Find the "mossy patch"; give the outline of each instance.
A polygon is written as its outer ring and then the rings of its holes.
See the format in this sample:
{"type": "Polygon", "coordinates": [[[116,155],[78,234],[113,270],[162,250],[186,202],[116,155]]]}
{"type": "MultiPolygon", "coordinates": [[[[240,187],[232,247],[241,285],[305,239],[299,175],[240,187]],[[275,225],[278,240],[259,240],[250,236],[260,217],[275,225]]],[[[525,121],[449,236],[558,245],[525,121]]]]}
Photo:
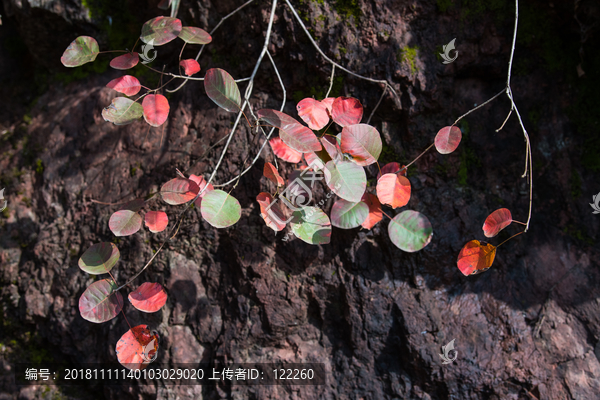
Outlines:
{"type": "Polygon", "coordinates": [[[334,0],[333,7],[336,12],[347,19],[354,16],[354,22],[355,24],[359,21],[362,16],[362,12],[357,0],[334,0]]]}
{"type": "Polygon", "coordinates": [[[416,65],[416,61],[418,53],[419,48],[415,46],[415,47],[406,46],[401,48],[398,52],[396,57],[398,62],[406,62],[410,69],[411,75],[417,73],[418,69],[416,65]]]}

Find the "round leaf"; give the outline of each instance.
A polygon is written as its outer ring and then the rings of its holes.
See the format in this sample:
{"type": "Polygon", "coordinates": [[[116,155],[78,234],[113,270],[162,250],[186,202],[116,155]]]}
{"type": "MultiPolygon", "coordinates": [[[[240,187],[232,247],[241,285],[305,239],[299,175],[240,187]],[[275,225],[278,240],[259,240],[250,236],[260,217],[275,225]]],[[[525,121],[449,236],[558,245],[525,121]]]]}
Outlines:
{"type": "Polygon", "coordinates": [[[286,144],[278,137],[277,137],[270,140],[269,143],[275,155],[281,159],[287,162],[293,163],[297,163],[301,161],[303,154],[293,149],[286,144]]]}
{"type": "Polygon", "coordinates": [[[203,198],[201,206],[201,212],[202,216],[208,223],[217,228],[224,228],[234,224],[241,218],[241,207],[236,198],[221,190],[214,190],[207,193],[203,198]]]}
{"type": "Polygon", "coordinates": [[[173,205],[180,205],[194,199],[199,192],[200,188],[195,182],[189,179],[181,178],[175,178],[165,183],[161,188],[161,196],[166,203],[173,205]]]}
{"type": "Polygon", "coordinates": [[[301,124],[293,118],[279,111],[270,109],[262,109],[257,112],[258,118],[263,120],[275,127],[279,128],[279,135],[282,141],[289,146],[299,152],[304,153],[321,150],[322,146],[313,131],[301,124]]]}
{"type": "Polygon", "coordinates": [[[236,112],[240,110],[241,102],[241,98],[238,86],[230,74],[223,70],[216,68],[212,68],[207,71],[204,81],[205,90],[210,99],[220,107],[229,112],[236,112]]]}
{"type": "Polygon", "coordinates": [[[308,125],[310,129],[319,130],[325,127],[330,120],[326,105],[312,98],[306,98],[297,103],[297,109],[299,117],[308,125]]]}
{"type": "Polygon", "coordinates": [[[292,231],[295,236],[307,243],[312,244],[326,244],[330,242],[331,236],[331,223],[327,215],[320,208],[307,206],[299,210],[294,212],[291,224],[292,231]]]}
{"type": "Polygon", "coordinates": [[[127,96],[132,96],[138,93],[141,89],[141,85],[138,79],[130,75],[126,75],[115,79],[109,82],[106,86],[126,95],[127,96]]]}
{"type": "Polygon", "coordinates": [[[400,164],[396,162],[391,162],[382,167],[380,172],[378,174],[376,180],[378,181],[381,176],[385,174],[392,173],[398,173],[403,176],[407,176],[407,169],[403,169],[401,172],[401,168],[404,168],[405,166],[400,167],[400,164]]]}
{"type": "Polygon", "coordinates": [[[350,229],[358,227],[365,221],[369,214],[369,206],[363,202],[352,203],[343,199],[339,199],[332,205],[331,216],[331,222],[333,226],[344,229],[350,229]]]}
{"type": "Polygon", "coordinates": [[[268,179],[272,181],[276,186],[283,186],[285,182],[284,181],[283,179],[279,174],[277,170],[271,163],[268,162],[264,164],[263,175],[268,179]]]}
{"type": "Polygon", "coordinates": [[[158,46],[163,45],[175,39],[182,30],[182,25],[179,19],[175,18],[160,16],[146,22],[142,27],[142,32],[140,38],[144,43],[150,43],[154,46],[158,46]]]}
{"type": "Polygon", "coordinates": [[[377,197],[373,194],[369,193],[365,193],[361,201],[365,203],[368,207],[369,211],[367,218],[361,223],[362,227],[366,229],[370,229],[380,221],[382,220],[383,216],[382,212],[381,205],[377,197]]]}
{"type": "Polygon", "coordinates": [[[212,39],[209,33],[204,30],[200,28],[194,27],[183,27],[181,31],[178,36],[187,43],[194,44],[206,44],[211,43],[212,39]]]}
{"type": "Polygon", "coordinates": [[[81,316],[85,319],[91,322],[100,323],[105,322],[117,316],[123,306],[123,300],[121,294],[114,291],[117,287],[112,279],[104,279],[92,283],[83,293],[79,300],[79,308],[81,316]]]}
{"type": "Polygon", "coordinates": [[[67,67],[76,67],[95,60],[96,57],[99,53],[99,47],[97,42],[94,38],[87,36],[80,36],[70,43],[70,44],[62,55],[61,60],[62,64],[67,67]]]}
{"type": "Polygon", "coordinates": [[[329,161],[326,165],[326,171],[325,175],[327,184],[330,189],[341,198],[353,203],[360,201],[366,189],[366,175],[363,167],[349,161],[340,161],[342,162],[329,161]]]}
{"type": "Polygon", "coordinates": [[[407,252],[415,252],[421,250],[430,243],[432,236],[432,227],[427,217],[417,211],[405,210],[394,217],[388,226],[388,231],[391,241],[400,249],[407,252]]]}
{"type": "Polygon", "coordinates": [[[152,126],[157,127],[163,124],[167,119],[170,107],[168,101],[164,95],[158,94],[155,95],[151,94],[144,97],[142,104],[143,110],[143,115],[146,122],[152,126]]]}
{"type": "Polygon", "coordinates": [[[507,208],[504,208],[496,210],[487,217],[483,226],[484,235],[489,238],[495,236],[503,229],[511,224],[513,220],[511,213],[507,208]]]}
{"type": "Polygon", "coordinates": [[[488,243],[482,243],[477,240],[473,240],[464,245],[459,254],[457,262],[458,267],[465,276],[476,274],[485,271],[490,268],[494,260],[496,252],[496,247],[488,243]]]}
{"type": "Polygon", "coordinates": [[[159,338],[157,334],[151,332],[146,325],[138,325],[127,331],[118,341],[116,347],[116,353],[118,361],[125,367],[132,370],[143,369],[156,358],[159,347],[159,338]]]}
{"type": "Polygon", "coordinates": [[[461,131],[458,127],[454,126],[448,126],[439,130],[435,138],[435,146],[438,152],[442,154],[447,154],[451,153],[456,150],[456,149],[460,143],[462,135],[461,131]]]}
{"type": "Polygon", "coordinates": [[[285,228],[287,221],[283,213],[280,208],[273,200],[271,194],[264,192],[260,192],[256,199],[260,206],[261,212],[261,216],[265,222],[268,227],[272,229],[276,232],[283,230],[285,228]]]}
{"type": "Polygon", "coordinates": [[[134,291],[130,293],[128,297],[132,305],[139,310],[148,313],[152,313],[157,311],[164,306],[167,300],[167,294],[163,287],[158,283],[145,282],[134,291]]]}
{"type": "Polygon", "coordinates": [[[129,124],[142,117],[144,111],[142,105],[125,97],[118,97],[113,99],[110,105],[102,110],[102,115],[105,120],[113,123],[116,125],[124,125],[129,124]]]}
{"type": "Polygon", "coordinates": [[[202,176],[198,176],[191,174],[193,175],[190,175],[189,179],[196,183],[199,187],[199,192],[201,192],[200,196],[194,201],[194,205],[199,209],[201,206],[202,198],[210,191],[214,190],[214,188],[212,184],[208,184],[208,188],[204,189],[207,185],[207,181],[202,176]]]}
{"type": "Polygon", "coordinates": [[[112,269],[119,259],[120,253],[115,244],[107,242],[101,242],[93,245],[84,252],[78,262],[79,267],[84,271],[90,274],[98,275],[101,274],[106,273],[112,269]]]}
{"type": "Polygon", "coordinates": [[[396,208],[401,207],[407,204],[411,195],[411,188],[410,181],[405,177],[401,175],[397,175],[392,173],[393,174],[385,174],[378,180],[376,189],[377,191],[377,196],[382,204],[386,204],[396,208]]]}
{"type": "Polygon", "coordinates": [[[367,166],[376,163],[382,149],[382,142],[379,132],[372,126],[365,124],[349,125],[344,127],[341,133],[341,148],[342,152],[350,154],[358,165],[367,166]]]}
{"type": "Polygon", "coordinates": [[[112,232],[117,236],[127,236],[131,235],[135,233],[141,228],[142,220],[141,216],[136,212],[129,210],[121,210],[112,214],[109,220],[109,227],[112,232]]]}
{"type": "Polygon", "coordinates": [[[359,124],[362,118],[363,112],[363,108],[360,102],[356,98],[338,97],[333,101],[331,114],[334,122],[343,127],[350,125],[359,124]]]}
{"type": "Polygon", "coordinates": [[[148,227],[151,232],[156,233],[161,232],[165,230],[168,224],[168,217],[166,213],[162,211],[148,211],[144,217],[145,221],[145,225],[148,227]]]}
{"type": "Polygon", "coordinates": [[[126,70],[132,68],[137,65],[139,61],[139,57],[138,53],[132,52],[134,53],[127,53],[123,55],[117,57],[110,61],[110,66],[113,68],[119,70],[126,70]]]}
{"type": "Polygon", "coordinates": [[[188,59],[180,61],[180,66],[184,69],[184,73],[189,76],[191,76],[195,74],[201,70],[201,68],[199,64],[196,60],[192,59],[188,59]]]}

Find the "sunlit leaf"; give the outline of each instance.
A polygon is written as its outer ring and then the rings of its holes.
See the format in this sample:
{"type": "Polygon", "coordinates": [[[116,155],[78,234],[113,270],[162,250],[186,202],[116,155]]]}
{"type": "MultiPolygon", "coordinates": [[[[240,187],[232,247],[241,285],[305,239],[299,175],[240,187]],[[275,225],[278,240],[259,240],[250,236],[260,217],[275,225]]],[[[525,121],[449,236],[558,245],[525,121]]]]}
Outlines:
{"type": "Polygon", "coordinates": [[[403,176],[407,176],[407,169],[405,169],[400,172],[401,168],[404,168],[405,166],[400,167],[400,164],[396,162],[391,162],[382,167],[381,168],[381,172],[378,173],[376,180],[378,181],[381,176],[385,174],[392,173],[398,173],[398,174],[403,176]]]}
{"type": "Polygon", "coordinates": [[[184,73],[189,76],[191,76],[195,74],[201,70],[201,68],[199,64],[196,60],[192,59],[188,59],[180,61],[180,66],[184,69],[184,73]]]}
{"type": "Polygon", "coordinates": [[[132,68],[137,65],[139,61],[139,57],[138,53],[133,52],[131,53],[127,53],[123,55],[117,57],[111,60],[110,65],[113,68],[119,70],[126,70],[132,68]]]}
{"type": "Polygon", "coordinates": [[[331,211],[331,222],[333,226],[344,229],[350,229],[358,227],[365,221],[369,214],[369,209],[368,205],[361,201],[356,203],[349,202],[343,199],[338,199],[333,205],[331,211]]]}
{"type": "Polygon", "coordinates": [[[84,252],[78,262],[79,268],[90,274],[98,275],[101,274],[106,273],[112,269],[119,259],[120,253],[115,244],[107,242],[102,242],[93,245],[84,252]]]}
{"type": "Polygon", "coordinates": [[[207,193],[203,198],[201,206],[201,215],[208,223],[217,228],[224,228],[234,224],[241,218],[241,207],[237,199],[222,190],[214,190],[207,193]]]}
{"type": "Polygon", "coordinates": [[[265,121],[272,126],[279,128],[279,135],[281,139],[286,144],[297,151],[304,153],[312,151],[319,151],[322,147],[318,139],[312,130],[301,124],[293,118],[279,111],[270,109],[262,109],[257,112],[258,118],[265,121]]]}
{"type": "Polygon", "coordinates": [[[93,283],[84,291],[79,300],[79,310],[82,317],[91,322],[100,323],[105,322],[117,316],[123,306],[123,299],[120,293],[114,290],[118,287],[112,279],[103,279],[93,283]]]}
{"type": "Polygon", "coordinates": [[[341,148],[338,143],[336,139],[330,136],[325,136],[320,139],[322,145],[326,152],[329,156],[331,160],[337,161],[341,160],[342,152],[341,148]]]}
{"type": "Polygon", "coordinates": [[[103,109],[102,115],[105,120],[113,123],[116,125],[124,125],[129,124],[142,117],[144,111],[142,105],[132,100],[125,97],[118,97],[113,99],[110,105],[103,109]]]}
{"type": "Polygon", "coordinates": [[[162,185],[160,192],[162,197],[165,202],[172,205],[179,205],[187,202],[195,198],[201,188],[192,180],[183,178],[175,178],[162,185]]]}
{"type": "Polygon", "coordinates": [[[331,190],[340,197],[350,202],[356,203],[360,201],[366,189],[366,176],[364,168],[350,161],[340,161],[342,162],[329,161],[326,165],[326,170],[330,173],[326,175],[326,183],[331,190]]]}
{"type": "Polygon", "coordinates": [[[324,105],[327,111],[329,116],[331,116],[332,115],[333,103],[336,100],[334,99],[336,98],[331,97],[321,100],[321,104],[324,105]]]}
{"type": "Polygon", "coordinates": [[[377,162],[382,149],[382,142],[379,132],[372,126],[365,124],[356,124],[354,125],[348,125],[344,127],[341,133],[341,148],[342,152],[350,154],[358,165],[367,166],[377,162]]]}
{"type": "Polygon", "coordinates": [[[264,192],[260,192],[256,199],[260,206],[261,214],[260,214],[263,219],[268,227],[272,229],[276,232],[280,231],[284,229],[286,225],[286,218],[278,204],[273,202],[274,200],[271,194],[264,192]]]}
{"type": "Polygon", "coordinates": [[[295,150],[290,147],[282,141],[278,136],[268,141],[275,155],[281,159],[287,162],[293,163],[297,163],[301,161],[302,157],[302,153],[295,150]]]}
{"type": "Polygon", "coordinates": [[[380,221],[382,220],[383,216],[382,212],[381,205],[376,195],[369,193],[365,193],[361,201],[368,206],[368,215],[366,219],[361,223],[362,227],[366,229],[370,229],[380,221]]]}
{"type": "Polygon", "coordinates": [[[163,287],[158,283],[145,282],[129,294],[128,298],[132,305],[139,310],[148,313],[152,313],[157,311],[164,306],[167,300],[167,294],[163,287]]]}
{"type": "Polygon", "coordinates": [[[162,211],[150,211],[145,214],[144,218],[145,224],[151,232],[156,233],[161,232],[165,230],[168,224],[168,217],[166,213],[162,211]]]}
{"type": "Polygon", "coordinates": [[[264,164],[263,175],[268,179],[272,181],[275,185],[279,186],[283,186],[285,182],[284,181],[273,164],[272,164],[268,162],[264,164]]]}
{"type": "Polygon", "coordinates": [[[342,97],[337,97],[332,104],[332,112],[331,110],[332,119],[339,125],[343,127],[350,125],[359,124],[362,118],[363,112],[363,108],[360,102],[356,98],[342,97]]]}
{"type": "Polygon", "coordinates": [[[181,31],[178,36],[187,43],[194,44],[206,44],[211,43],[212,39],[209,33],[204,30],[200,28],[194,27],[183,27],[181,31]]]}
{"type": "Polygon", "coordinates": [[[146,325],[138,325],[127,331],[118,341],[115,350],[119,363],[125,367],[132,370],[144,369],[149,364],[156,358],[159,347],[159,338],[157,334],[150,331],[146,325]]]}
{"type": "Polygon", "coordinates": [[[496,247],[488,243],[477,241],[479,240],[473,240],[464,245],[459,254],[457,262],[458,267],[462,273],[466,276],[483,272],[490,268],[492,266],[496,252],[496,247]]]}
{"type": "Polygon", "coordinates": [[[165,96],[158,94],[151,94],[146,96],[145,96],[142,102],[143,111],[143,115],[146,122],[152,126],[157,127],[163,124],[167,120],[169,112],[170,107],[168,101],[165,96]]]}
{"type": "Polygon", "coordinates": [[[87,36],[80,36],[70,43],[70,44],[62,55],[61,60],[62,64],[67,67],[76,67],[95,60],[97,55],[99,54],[99,47],[97,42],[94,38],[87,36]]]}
{"type": "Polygon", "coordinates": [[[190,175],[189,179],[193,181],[197,184],[199,188],[199,192],[201,192],[200,196],[194,201],[194,204],[196,208],[200,209],[201,205],[202,199],[208,192],[214,190],[214,188],[212,184],[208,184],[208,187],[202,192],[203,188],[204,189],[208,182],[202,176],[198,176],[191,174],[193,175],[190,175]]]}
{"type": "Polygon", "coordinates": [[[330,119],[327,110],[326,105],[312,98],[306,98],[297,103],[297,109],[299,117],[308,125],[310,129],[319,130],[326,126],[330,119]]]}
{"type": "Polygon", "coordinates": [[[132,96],[138,93],[141,89],[141,85],[138,79],[130,75],[126,75],[115,79],[109,82],[106,86],[126,95],[127,96],[132,96]]]}
{"type": "Polygon", "coordinates": [[[218,68],[211,68],[206,73],[204,82],[205,90],[210,99],[220,107],[229,112],[236,112],[240,110],[241,100],[239,89],[235,81],[230,74],[223,70],[218,68]]]}
{"type": "Polygon", "coordinates": [[[454,126],[448,126],[439,130],[435,138],[435,146],[438,152],[442,154],[447,154],[451,153],[456,150],[460,143],[462,135],[461,131],[458,127],[454,126]]]}
{"type": "Polygon", "coordinates": [[[410,199],[411,193],[411,188],[410,181],[405,177],[401,175],[391,174],[386,174],[381,176],[377,183],[376,192],[377,190],[377,196],[382,204],[386,204],[396,208],[406,205],[410,199]]]}
{"type": "Polygon", "coordinates": [[[291,224],[292,231],[295,236],[307,243],[312,244],[326,244],[330,242],[331,236],[331,223],[328,216],[320,209],[316,207],[310,207],[306,206],[299,210],[294,212],[291,224]]]}
{"type": "Polygon", "coordinates": [[[511,224],[513,221],[511,213],[507,208],[502,208],[493,212],[487,217],[483,226],[484,235],[489,238],[495,236],[502,230],[511,224]]]}
{"type": "Polygon", "coordinates": [[[158,46],[163,45],[175,39],[179,35],[182,30],[182,25],[180,19],[168,17],[160,16],[146,22],[142,27],[140,39],[145,43],[152,43],[153,46],[158,46]]]}
{"type": "Polygon", "coordinates": [[[407,252],[415,252],[421,250],[430,243],[432,236],[432,227],[427,217],[419,212],[410,210],[405,210],[394,217],[388,226],[388,231],[391,241],[400,249],[407,252]]]}
{"type": "Polygon", "coordinates": [[[109,227],[112,232],[117,236],[128,236],[133,234],[137,232],[141,227],[142,223],[142,219],[140,215],[136,212],[129,210],[121,210],[112,214],[109,220],[109,227]]]}

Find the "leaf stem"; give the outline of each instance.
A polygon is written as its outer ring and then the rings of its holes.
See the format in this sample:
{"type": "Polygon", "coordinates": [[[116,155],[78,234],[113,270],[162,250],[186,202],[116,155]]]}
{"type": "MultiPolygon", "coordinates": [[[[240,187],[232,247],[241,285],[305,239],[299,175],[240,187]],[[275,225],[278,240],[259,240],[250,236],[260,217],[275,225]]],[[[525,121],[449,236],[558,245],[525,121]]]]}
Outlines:
{"type": "Polygon", "coordinates": [[[508,241],[519,235],[520,235],[526,232],[526,230],[523,231],[518,233],[514,235],[503,241],[503,242],[496,246],[497,249],[499,247],[508,241]]]}
{"type": "Polygon", "coordinates": [[[414,163],[428,151],[436,144],[434,143],[433,143],[418,156],[411,162],[402,168],[397,172],[395,173],[397,174],[404,170],[407,170],[409,166],[413,164],[414,163]]]}
{"type": "Polygon", "coordinates": [[[519,221],[513,220],[511,221],[525,226],[528,224],[519,221]]]}

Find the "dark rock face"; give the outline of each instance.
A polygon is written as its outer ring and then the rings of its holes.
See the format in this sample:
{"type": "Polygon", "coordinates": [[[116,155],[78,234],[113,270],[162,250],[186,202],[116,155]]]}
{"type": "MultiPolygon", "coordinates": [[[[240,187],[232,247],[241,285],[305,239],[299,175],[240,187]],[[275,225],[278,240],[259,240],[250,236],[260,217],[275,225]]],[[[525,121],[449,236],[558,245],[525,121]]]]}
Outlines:
{"type": "MultiPolygon", "coordinates": [[[[328,370],[327,386],[191,387],[107,387],[80,397],[128,398],[361,399],[594,399],[600,392],[600,245],[600,215],[593,214],[588,202],[600,189],[599,172],[597,95],[600,79],[598,9],[594,2],[533,2],[522,5],[512,84],[514,97],[532,142],[534,170],[533,214],[530,231],[500,247],[493,268],[479,275],[464,278],[455,265],[458,253],[467,240],[484,239],[481,228],[488,213],[506,206],[517,220],[527,221],[529,190],[523,174],[525,145],[514,113],[504,128],[498,132],[511,106],[505,96],[466,117],[460,149],[446,157],[430,151],[411,168],[412,197],[407,207],[427,214],[435,230],[432,242],[419,253],[403,253],[388,240],[386,219],[370,231],[333,229],[331,244],[312,247],[299,240],[283,241],[260,219],[256,194],[273,189],[261,176],[264,162],[274,158],[268,151],[232,192],[243,206],[242,219],[232,228],[215,230],[194,211],[186,215],[178,235],[135,283],[160,282],[170,295],[165,307],[155,314],[142,314],[126,304],[125,313],[132,326],[146,323],[162,335],[159,362],[323,362],[328,370]],[[441,347],[454,339],[458,357],[452,364],[441,364],[441,347]]],[[[115,208],[90,201],[114,203],[148,195],[180,171],[208,176],[219,157],[224,143],[211,147],[230,132],[233,116],[208,101],[201,83],[193,81],[170,97],[171,111],[166,126],[152,129],[142,122],[120,127],[104,122],[100,113],[116,94],[103,85],[121,74],[111,70],[66,84],[54,79],[33,105],[17,95],[31,82],[30,59],[52,68],[70,41],[83,32],[103,32],[81,5],[64,1],[42,2],[5,0],[0,38],[20,38],[30,52],[16,57],[1,43],[0,71],[6,71],[0,94],[9,101],[0,115],[3,150],[0,165],[8,208],[1,220],[1,398],[42,398],[42,389],[16,387],[10,380],[14,357],[32,358],[35,346],[52,348],[44,357],[82,362],[114,362],[116,341],[129,329],[122,315],[103,325],[82,320],[77,309],[78,298],[93,279],[78,268],[77,260],[91,244],[114,239],[107,222],[115,208]]],[[[326,54],[358,74],[391,81],[400,98],[386,96],[371,121],[385,139],[384,161],[409,162],[432,142],[436,132],[476,105],[482,103],[504,88],[513,30],[513,6],[494,3],[377,1],[304,2],[296,5],[326,54]],[[436,56],[450,39],[457,38],[458,59],[445,66],[436,56]]],[[[286,112],[296,117],[295,101],[307,96],[323,97],[329,86],[330,67],[313,49],[284,3],[278,5],[270,49],[287,89],[286,112]]],[[[237,78],[249,76],[263,44],[270,4],[250,4],[225,24],[199,60],[203,70],[221,66],[237,78]]],[[[144,266],[166,236],[143,230],[118,242],[122,258],[113,271],[118,282],[125,282],[144,266]]],[[[265,140],[246,126],[237,132],[215,181],[222,184],[238,174],[265,140]]],[[[239,4],[234,1],[182,2],[179,13],[185,24],[209,29],[239,4]]],[[[336,71],[333,94],[360,98],[368,118],[383,88],[336,71]]],[[[283,96],[267,59],[259,70],[252,102],[253,109],[278,108],[283,96]]],[[[146,20],[161,13],[152,1],[143,9],[132,9],[130,21],[146,20]]],[[[154,198],[147,208],[167,211],[172,222],[180,210],[154,198]]],[[[179,49],[167,46],[159,50],[160,63],[176,59],[179,49]]],[[[513,225],[490,242],[496,245],[522,228],[513,225]]],[[[322,187],[312,194],[316,202],[327,197],[322,187]]],[[[292,172],[292,165],[280,163],[283,176],[292,172]]]]}

